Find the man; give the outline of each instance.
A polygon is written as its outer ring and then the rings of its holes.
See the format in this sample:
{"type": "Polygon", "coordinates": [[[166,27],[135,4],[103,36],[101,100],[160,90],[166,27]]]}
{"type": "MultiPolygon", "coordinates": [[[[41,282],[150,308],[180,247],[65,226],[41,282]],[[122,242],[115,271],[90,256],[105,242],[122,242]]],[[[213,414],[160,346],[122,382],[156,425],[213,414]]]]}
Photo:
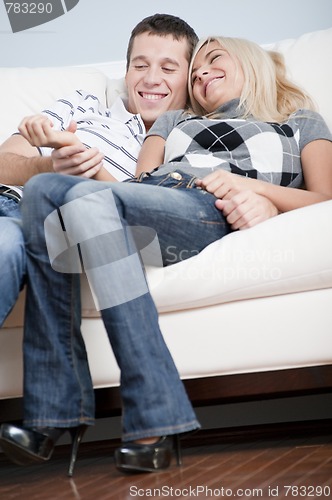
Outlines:
{"type": "Polygon", "coordinates": [[[128,99],[125,104],[120,98],[107,110],[95,97],[81,91],[59,101],[43,114],[24,119],[19,126],[20,133],[12,136],[4,142],[0,148],[0,183],[0,265],[3,272],[1,281],[3,293],[0,302],[0,327],[15,303],[25,280],[25,249],[19,222],[18,202],[21,192],[16,186],[23,186],[35,173],[54,172],[103,180],[121,180],[134,175],[137,157],[145,135],[157,117],[166,110],[185,107],[187,99],[187,76],[190,58],[197,39],[195,32],[186,22],[172,15],[157,14],[144,19],[133,29],[128,45],[126,81],[128,99]],[[46,133],[51,135],[53,149],[43,147],[46,133]],[[33,147],[26,138],[35,138],[33,147]]]}
{"type": "MultiPolygon", "coordinates": [[[[187,76],[191,54],[197,41],[196,34],[185,22],[173,16],[158,14],[145,19],[134,28],[128,45],[126,82],[128,90],[128,100],[125,107],[118,100],[110,112],[126,114],[125,136],[134,135],[132,156],[136,156],[145,134],[158,116],[166,110],[185,107],[187,99],[187,76]]],[[[115,180],[119,170],[103,160],[98,149],[89,148],[87,131],[75,130],[76,126],[66,117],[67,132],[59,130],[59,121],[39,116],[24,119],[20,126],[21,135],[10,138],[2,147],[2,158],[0,162],[0,175],[6,184],[23,184],[36,173],[53,171],[91,178],[115,180]],[[41,148],[41,157],[35,147],[42,148],[46,146],[56,147],[51,155],[41,148]],[[11,167],[10,174],[6,166],[10,161],[11,167]]],[[[31,412],[27,374],[37,375],[37,371],[25,366],[25,420],[28,430],[14,429],[15,437],[11,433],[13,426],[1,426],[1,447],[17,463],[26,463],[49,460],[58,437],[68,429],[74,441],[69,472],[71,476],[76,458],[77,446],[87,425],[93,425],[94,409],[93,393],[88,391],[81,402],[79,422],[68,421],[65,415],[60,426],[39,414],[40,406],[36,400],[32,405],[36,412],[37,421],[30,425],[31,412]],[[24,437],[26,433],[30,436],[26,442],[24,437]]],[[[158,357],[162,359],[166,349],[165,384],[169,376],[178,387],[176,411],[179,424],[175,429],[185,432],[199,427],[190,403],[165,345],[160,337],[151,339],[157,352],[152,358],[159,368],[158,357]],[[182,411],[177,411],[181,405],[182,411]]],[[[45,372],[38,365],[38,375],[41,385],[31,383],[43,401],[47,400],[52,408],[57,408],[68,416],[66,405],[62,400],[64,392],[45,389],[49,380],[54,386],[55,376],[61,386],[60,379],[68,373],[67,363],[55,346],[50,349],[57,359],[54,363],[49,361],[45,372]]],[[[79,372],[71,379],[80,382],[69,390],[79,397],[84,381],[91,389],[91,381],[87,364],[81,363],[86,356],[80,335],[79,318],[75,312],[72,340],[74,362],[79,372]]],[[[169,465],[173,440],[165,437],[158,445],[158,460],[153,462],[158,470],[169,465]]],[[[76,289],[65,313],[70,315],[73,310],[78,311],[79,289],[76,289]]],[[[117,347],[112,344],[113,349],[127,357],[127,352],[130,348],[123,330],[122,340],[126,343],[117,347]]],[[[25,353],[30,362],[37,350],[29,341],[24,344],[25,353]],[[32,358],[29,353],[31,347],[32,358]]],[[[83,93],[76,93],[76,110],[83,105],[87,96],[83,93]]],[[[143,357],[138,353],[134,363],[144,369],[143,357]]],[[[66,103],[60,102],[55,106],[63,108],[61,114],[66,114],[66,103]]],[[[13,303],[18,291],[18,279],[11,297],[13,303]]],[[[45,332],[43,319],[35,318],[41,330],[45,332]]],[[[142,351],[148,355],[143,339],[138,338],[142,351]]],[[[55,288],[54,293],[55,301],[63,291],[55,288]]],[[[125,155],[116,163],[126,167],[125,155]]],[[[67,336],[68,330],[60,320],[62,332],[67,336]]],[[[17,258],[19,265],[24,255],[22,242],[22,252],[17,258]]],[[[50,318],[49,311],[41,309],[41,314],[50,318]]],[[[99,117],[100,105],[95,103],[95,111],[99,117]]],[[[147,447],[148,454],[155,448],[147,447]]],[[[164,377],[158,368],[159,377],[164,377]]],[[[150,377],[147,371],[143,378],[150,377]]],[[[75,403],[73,410],[75,414],[77,408],[75,403]]],[[[113,134],[112,126],[108,133],[113,134]]],[[[122,146],[120,139],[117,145],[122,146]]],[[[89,121],[94,117],[88,116],[89,121]]],[[[78,279],[75,286],[80,284],[78,279]]],[[[103,151],[105,157],[108,153],[103,151]]]]}

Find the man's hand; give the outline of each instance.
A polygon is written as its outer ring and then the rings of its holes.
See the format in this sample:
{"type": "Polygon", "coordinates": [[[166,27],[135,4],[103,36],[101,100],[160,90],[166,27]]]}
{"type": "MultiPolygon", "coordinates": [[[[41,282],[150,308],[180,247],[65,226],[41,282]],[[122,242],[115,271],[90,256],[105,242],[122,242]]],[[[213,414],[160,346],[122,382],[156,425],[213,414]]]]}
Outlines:
{"type": "Polygon", "coordinates": [[[102,161],[104,156],[97,148],[93,148],[87,149],[80,141],[79,143],[71,146],[65,146],[58,149],[54,149],[51,155],[53,164],[54,171],[61,174],[83,176],[81,177],[92,178],[99,172],[103,165],[102,161]]]}
{"type": "Polygon", "coordinates": [[[228,199],[220,199],[216,200],[215,204],[218,209],[222,211],[228,222],[231,226],[233,230],[240,230],[249,228],[274,216],[278,215],[278,210],[272,202],[265,197],[247,189],[243,191],[239,192],[228,199]]]}

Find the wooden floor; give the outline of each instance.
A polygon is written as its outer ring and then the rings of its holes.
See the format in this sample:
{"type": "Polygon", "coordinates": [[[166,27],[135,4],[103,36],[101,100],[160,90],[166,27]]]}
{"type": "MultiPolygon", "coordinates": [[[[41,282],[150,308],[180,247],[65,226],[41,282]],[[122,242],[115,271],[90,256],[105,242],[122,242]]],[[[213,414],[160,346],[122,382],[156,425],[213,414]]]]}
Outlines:
{"type": "Polygon", "coordinates": [[[66,475],[66,470],[69,450],[67,446],[58,446],[51,460],[46,464],[27,467],[20,467],[12,464],[0,453],[0,500],[12,499],[43,500],[63,499],[100,500],[125,500],[133,498],[176,498],[180,499],[197,498],[278,498],[332,498],[332,425],[330,420],[325,425],[296,426],[284,428],[251,428],[246,430],[226,431],[202,431],[184,440],[182,448],[183,466],[178,468],[174,462],[168,470],[162,473],[124,475],[115,469],[112,458],[113,450],[120,443],[106,441],[82,444],[74,476],[71,480],[66,475]]]}

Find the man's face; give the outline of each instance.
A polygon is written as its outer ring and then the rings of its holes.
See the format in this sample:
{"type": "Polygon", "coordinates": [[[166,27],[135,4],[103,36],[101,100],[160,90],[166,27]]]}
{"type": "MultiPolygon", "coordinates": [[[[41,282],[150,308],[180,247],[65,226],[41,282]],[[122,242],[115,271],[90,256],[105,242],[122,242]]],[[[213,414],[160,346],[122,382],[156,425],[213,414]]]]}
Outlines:
{"type": "Polygon", "coordinates": [[[148,130],[157,118],[164,112],[171,109],[181,109],[185,107],[187,99],[187,81],[189,64],[186,56],[188,48],[186,39],[175,40],[172,35],[162,36],[144,33],[137,36],[134,41],[128,70],[126,76],[126,83],[128,91],[128,111],[140,114],[148,130]]]}

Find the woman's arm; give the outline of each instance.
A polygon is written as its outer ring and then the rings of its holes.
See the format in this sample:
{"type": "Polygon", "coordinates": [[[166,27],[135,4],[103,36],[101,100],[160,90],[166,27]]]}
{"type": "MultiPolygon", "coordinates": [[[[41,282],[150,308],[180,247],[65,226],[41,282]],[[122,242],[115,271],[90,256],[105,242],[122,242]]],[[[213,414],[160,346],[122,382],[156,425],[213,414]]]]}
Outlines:
{"type": "Polygon", "coordinates": [[[225,199],[229,199],[235,194],[244,190],[251,190],[258,194],[267,198],[275,205],[279,212],[284,212],[316,203],[332,199],[332,142],[325,140],[317,140],[309,143],[303,148],[301,155],[301,159],[306,189],[301,189],[285,187],[277,185],[267,182],[230,173],[222,170],[218,170],[213,172],[198,182],[201,187],[212,193],[218,198],[225,199]]]}
{"type": "Polygon", "coordinates": [[[25,117],[18,126],[19,133],[33,146],[38,147],[46,147],[56,149],[66,146],[71,146],[79,143],[80,141],[75,134],[77,127],[76,123],[72,121],[69,125],[68,129],[65,131],[54,130],[52,121],[46,116],[41,114],[34,115],[25,117]]]}
{"type": "Polygon", "coordinates": [[[158,167],[162,164],[164,159],[165,141],[162,137],[155,135],[147,136],[143,144],[138,158],[136,172],[136,176],[143,172],[149,172],[158,167]]]}
{"type": "Polygon", "coordinates": [[[259,188],[259,193],[270,199],[277,207],[280,212],[284,212],[316,203],[332,199],[332,142],[325,140],[317,140],[309,143],[303,148],[301,155],[301,160],[305,185],[305,189],[297,189],[278,186],[262,182],[259,188]]]}
{"type": "Polygon", "coordinates": [[[301,160],[306,189],[313,192],[320,193],[328,198],[332,198],[332,142],[325,140],[316,140],[308,144],[302,149],[301,160]]]}
{"type": "Polygon", "coordinates": [[[112,182],[118,182],[116,178],[111,174],[108,172],[106,168],[102,166],[98,172],[92,177],[94,180],[112,182]]]}

